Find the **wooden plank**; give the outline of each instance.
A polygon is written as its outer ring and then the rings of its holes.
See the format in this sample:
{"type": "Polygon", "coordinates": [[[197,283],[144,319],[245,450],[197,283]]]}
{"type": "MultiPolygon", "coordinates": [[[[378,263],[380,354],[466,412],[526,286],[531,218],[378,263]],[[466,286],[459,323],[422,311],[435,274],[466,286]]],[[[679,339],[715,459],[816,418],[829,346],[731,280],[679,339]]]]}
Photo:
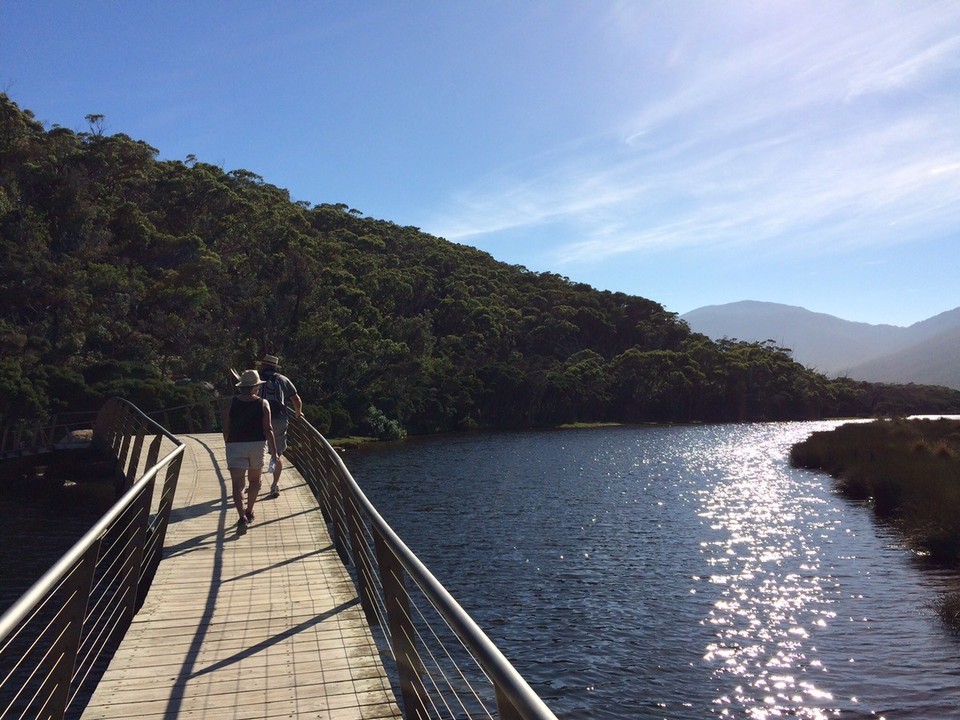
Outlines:
{"type": "Polygon", "coordinates": [[[86,720],[205,718],[209,720],[313,717],[350,720],[402,717],[382,666],[375,642],[366,624],[353,583],[337,555],[316,502],[302,478],[289,465],[284,471],[279,499],[258,499],[255,521],[245,533],[237,530],[221,435],[185,436],[187,446],[163,559],[147,598],[81,717],[86,720]]]}

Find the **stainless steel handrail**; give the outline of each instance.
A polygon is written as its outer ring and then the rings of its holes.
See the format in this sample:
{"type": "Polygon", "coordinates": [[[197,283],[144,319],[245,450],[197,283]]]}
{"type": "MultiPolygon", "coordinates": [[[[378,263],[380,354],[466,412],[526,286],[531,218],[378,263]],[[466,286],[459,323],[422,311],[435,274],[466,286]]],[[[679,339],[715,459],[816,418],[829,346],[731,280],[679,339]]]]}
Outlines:
{"type": "Polygon", "coordinates": [[[0,719],[41,718],[60,720],[81,706],[142,603],[160,559],[185,445],[127,401],[113,399],[100,411],[94,431],[94,445],[109,450],[117,461],[118,477],[128,488],[106,514],[0,618],[0,719]],[[147,435],[153,435],[141,473],[140,453],[147,435]],[[154,498],[156,479],[166,470],[158,499],[154,498]],[[162,458],[158,457],[164,440],[175,446],[162,458]]]}
{"type": "Polygon", "coordinates": [[[0,427],[0,457],[8,457],[39,452],[46,452],[54,449],[58,446],[57,434],[65,436],[73,430],[86,429],[91,428],[96,412],[72,412],[55,414],[48,421],[18,421],[0,427]]]}
{"type": "Polygon", "coordinates": [[[311,486],[330,525],[334,542],[344,561],[353,566],[363,608],[371,625],[382,632],[394,662],[406,718],[455,717],[493,717],[492,706],[500,718],[531,720],[557,720],[552,712],[475,622],[392,529],[361,490],[337,452],[321,434],[304,419],[291,421],[289,457],[311,486]],[[451,634],[442,627],[423,627],[429,623],[406,584],[409,579],[461,647],[452,649],[439,636],[451,634]],[[474,663],[473,669],[464,666],[464,659],[474,663]]]}

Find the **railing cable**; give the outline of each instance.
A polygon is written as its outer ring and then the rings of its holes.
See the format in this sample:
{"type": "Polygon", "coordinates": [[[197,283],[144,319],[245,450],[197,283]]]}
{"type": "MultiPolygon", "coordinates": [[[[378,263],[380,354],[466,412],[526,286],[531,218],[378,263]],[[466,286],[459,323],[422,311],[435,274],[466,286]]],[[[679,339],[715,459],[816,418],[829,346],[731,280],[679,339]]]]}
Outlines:
{"type": "Polygon", "coordinates": [[[111,654],[133,618],[160,556],[157,552],[148,552],[151,536],[163,539],[179,475],[183,443],[126,401],[114,398],[103,407],[94,422],[93,443],[102,452],[112,454],[127,483],[118,500],[91,529],[0,617],[0,703],[0,720],[38,717],[62,720],[68,710],[78,712],[91,694],[100,672],[97,668],[111,654]],[[150,508],[162,469],[157,513],[151,517],[150,508]],[[156,436],[148,450],[146,463],[140,460],[147,433],[156,436]],[[159,459],[161,441],[174,446],[159,459]]]}
{"type": "Polygon", "coordinates": [[[368,621],[378,629],[388,644],[388,657],[393,664],[395,682],[408,719],[434,717],[471,718],[477,713],[482,717],[510,720],[555,720],[555,716],[490,640],[384,520],[358,486],[338,454],[316,430],[301,418],[290,423],[291,444],[288,452],[296,467],[311,485],[330,528],[331,535],[342,559],[352,565],[368,621]],[[427,616],[426,607],[440,619],[439,626],[427,616]],[[449,633],[459,650],[455,651],[444,637],[449,633]]]}

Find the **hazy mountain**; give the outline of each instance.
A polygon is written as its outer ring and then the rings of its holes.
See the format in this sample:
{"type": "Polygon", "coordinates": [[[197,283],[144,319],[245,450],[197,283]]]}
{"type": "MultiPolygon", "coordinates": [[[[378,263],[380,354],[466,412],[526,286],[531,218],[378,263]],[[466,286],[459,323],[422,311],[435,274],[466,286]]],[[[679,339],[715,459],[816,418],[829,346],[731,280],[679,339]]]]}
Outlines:
{"type": "Polygon", "coordinates": [[[909,382],[939,384],[960,389],[960,307],[906,327],[847,321],[827,314],[813,312],[800,307],[758,301],[742,301],[733,303],[699,308],[681,316],[693,330],[714,339],[726,338],[753,341],[772,340],[792,350],[795,359],[805,365],[831,375],[847,375],[851,378],[885,382],[909,382]]]}
{"type": "Polygon", "coordinates": [[[852,378],[873,381],[904,383],[935,384],[960,390],[960,328],[955,327],[898,352],[865,362],[850,369],[847,375],[852,378]]]}
{"type": "Polygon", "coordinates": [[[888,354],[893,350],[899,350],[911,344],[903,335],[904,328],[847,321],[827,314],[812,312],[800,307],[766,302],[742,301],[728,304],[702,307],[681,316],[695,332],[700,332],[713,339],[729,338],[750,341],[773,340],[782,346],[792,349],[794,358],[803,364],[827,373],[835,373],[874,358],[888,354]]]}

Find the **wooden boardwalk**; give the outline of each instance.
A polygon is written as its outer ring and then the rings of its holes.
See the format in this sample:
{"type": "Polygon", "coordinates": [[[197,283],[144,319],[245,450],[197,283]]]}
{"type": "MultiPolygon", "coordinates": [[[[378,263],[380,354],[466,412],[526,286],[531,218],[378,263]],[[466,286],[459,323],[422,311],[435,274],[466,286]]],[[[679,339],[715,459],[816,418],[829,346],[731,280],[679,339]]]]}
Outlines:
{"type": "Polygon", "coordinates": [[[245,533],[237,531],[221,434],[183,436],[187,445],[163,559],[148,596],[82,716],[83,720],[134,718],[138,720],[299,718],[364,719],[401,717],[353,585],[330,540],[321,514],[307,485],[290,465],[284,470],[280,498],[268,500],[263,493],[255,508],[256,520],[245,533]]]}

